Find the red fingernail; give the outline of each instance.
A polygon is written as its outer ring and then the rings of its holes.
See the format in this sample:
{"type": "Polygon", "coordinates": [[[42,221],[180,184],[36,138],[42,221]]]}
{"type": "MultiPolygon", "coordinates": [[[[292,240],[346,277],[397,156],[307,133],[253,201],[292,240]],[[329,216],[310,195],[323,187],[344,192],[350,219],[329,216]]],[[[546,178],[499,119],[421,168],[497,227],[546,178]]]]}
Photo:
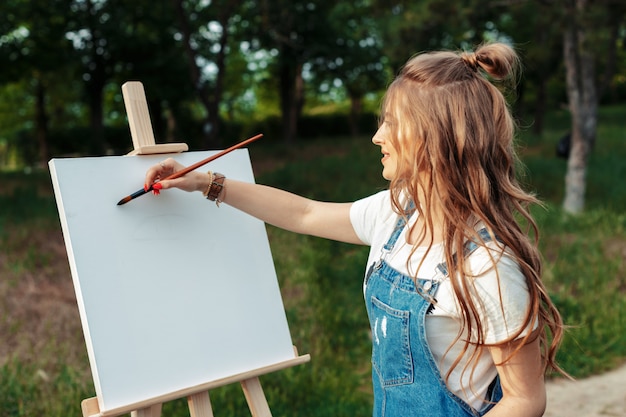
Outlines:
{"type": "Polygon", "coordinates": [[[146,184],[144,184],[144,191],[146,191],[147,192],[149,188],[150,187],[146,184]]]}
{"type": "Polygon", "coordinates": [[[154,195],[159,195],[162,188],[162,184],[158,183],[153,184],[152,187],[152,191],[154,195]]]}

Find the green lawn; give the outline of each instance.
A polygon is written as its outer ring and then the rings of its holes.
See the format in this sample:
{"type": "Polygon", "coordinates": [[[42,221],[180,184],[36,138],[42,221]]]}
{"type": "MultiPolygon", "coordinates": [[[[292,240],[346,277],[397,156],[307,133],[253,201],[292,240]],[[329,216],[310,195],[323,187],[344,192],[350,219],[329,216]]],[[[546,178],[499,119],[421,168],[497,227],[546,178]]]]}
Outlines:
{"type": "MultiPolygon", "coordinates": [[[[546,208],[534,209],[542,233],[541,248],[546,261],[544,279],[569,328],[558,357],[562,366],[574,376],[580,377],[610,369],[626,359],[626,256],[626,140],[626,131],[622,122],[626,106],[602,108],[597,142],[589,164],[587,208],[582,216],[569,216],[560,211],[566,162],[555,157],[556,142],[568,129],[566,114],[549,115],[546,132],[539,138],[522,131],[520,147],[527,174],[525,181],[546,203],[546,208]]],[[[47,171],[31,173],[0,173],[0,301],[0,338],[0,417],[41,415],[54,416],[81,416],[80,401],[94,394],[55,206],[47,171]]],[[[261,381],[275,416],[370,416],[370,342],[361,284],[368,249],[294,234],[267,227],[294,343],[302,353],[311,353],[311,363],[263,377],[261,381]]],[[[289,149],[273,143],[252,145],[251,154],[259,182],[282,187],[320,200],[345,201],[363,197],[386,186],[380,175],[379,153],[366,136],[358,140],[343,138],[305,142],[289,149]]],[[[210,393],[216,416],[249,415],[240,387],[228,386],[210,393]]],[[[185,400],[165,404],[163,416],[183,416],[189,413],[185,400]]]]}

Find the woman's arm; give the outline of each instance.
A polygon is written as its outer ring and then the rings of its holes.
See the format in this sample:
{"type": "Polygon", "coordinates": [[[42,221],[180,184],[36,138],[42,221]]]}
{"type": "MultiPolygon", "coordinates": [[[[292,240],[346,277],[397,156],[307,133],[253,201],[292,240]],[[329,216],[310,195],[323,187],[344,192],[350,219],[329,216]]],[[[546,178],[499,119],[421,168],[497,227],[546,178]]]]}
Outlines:
{"type": "Polygon", "coordinates": [[[543,415],[546,405],[546,394],[543,367],[539,344],[539,337],[534,337],[534,340],[523,346],[509,359],[510,354],[518,347],[520,342],[513,342],[500,346],[489,348],[497,368],[503,392],[503,398],[485,415],[489,417],[503,416],[510,417],[538,417],[543,415]]]}
{"type": "MultiPolygon", "coordinates": [[[[281,190],[267,186],[226,179],[224,183],[224,189],[220,197],[221,201],[245,212],[267,223],[293,232],[321,237],[349,243],[362,244],[354,231],[350,219],[350,208],[352,203],[331,203],[312,200],[281,190]]],[[[209,185],[211,178],[208,174],[193,171],[179,178],[160,182],[163,189],[176,187],[186,191],[205,191],[209,185]]],[[[169,158],[160,164],[152,167],[146,173],[145,185],[150,186],[156,179],[166,177],[184,167],[173,159],[169,158]]]]}
{"type": "Polygon", "coordinates": [[[266,186],[226,179],[225,184],[225,192],[223,196],[223,202],[241,210],[272,225],[298,233],[311,235],[349,243],[362,244],[354,231],[350,219],[350,208],[353,203],[331,203],[312,200],[281,190],[266,186]]]}

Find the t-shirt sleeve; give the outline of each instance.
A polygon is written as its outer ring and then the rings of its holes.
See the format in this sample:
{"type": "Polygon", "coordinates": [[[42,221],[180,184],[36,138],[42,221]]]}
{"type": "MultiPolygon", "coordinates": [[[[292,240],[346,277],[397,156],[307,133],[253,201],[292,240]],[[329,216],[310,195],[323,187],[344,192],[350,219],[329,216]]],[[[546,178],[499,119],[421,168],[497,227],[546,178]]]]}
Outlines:
{"type": "Polygon", "coordinates": [[[350,219],[355,232],[361,241],[367,245],[371,245],[376,231],[379,224],[386,219],[381,218],[381,213],[385,213],[389,211],[384,209],[390,206],[390,194],[388,190],[384,190],[365,198],[355,201],[352,205],[350,211],[350,219]]]}
{"type": "MultiPolygon", "coordinates": [[[[526,280],[516,260],[507,253],[494,255],[497,261],[496,267],[487,267],[487,259],[491,261],[485,249],[479,249],[475,256],[470,256],[470,268],[477,274],[474,279],[475,300],[478,306],[484,333],[484,342],[490,344],[499,343],[509,338],[523,328],[530,304],[530,298],[526,280]]],[[[525,335],[530,329],[524,329],[520,336],[525,335]]]]}

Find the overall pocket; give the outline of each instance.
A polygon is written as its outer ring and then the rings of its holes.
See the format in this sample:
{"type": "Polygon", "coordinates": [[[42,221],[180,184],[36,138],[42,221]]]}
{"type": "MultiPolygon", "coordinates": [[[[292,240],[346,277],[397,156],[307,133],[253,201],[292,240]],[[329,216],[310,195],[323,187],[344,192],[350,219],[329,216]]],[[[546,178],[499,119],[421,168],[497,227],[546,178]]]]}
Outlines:
{"type": "Polygon", "coordinates": [[[371,297],[371,315],[373,347],[372,356],[372,364],[374,369],[380,377],[382,384],[387,386],[413,383],[413,367],[409,336],[410,312],[392,308],[375,297],[371,297]]]}

